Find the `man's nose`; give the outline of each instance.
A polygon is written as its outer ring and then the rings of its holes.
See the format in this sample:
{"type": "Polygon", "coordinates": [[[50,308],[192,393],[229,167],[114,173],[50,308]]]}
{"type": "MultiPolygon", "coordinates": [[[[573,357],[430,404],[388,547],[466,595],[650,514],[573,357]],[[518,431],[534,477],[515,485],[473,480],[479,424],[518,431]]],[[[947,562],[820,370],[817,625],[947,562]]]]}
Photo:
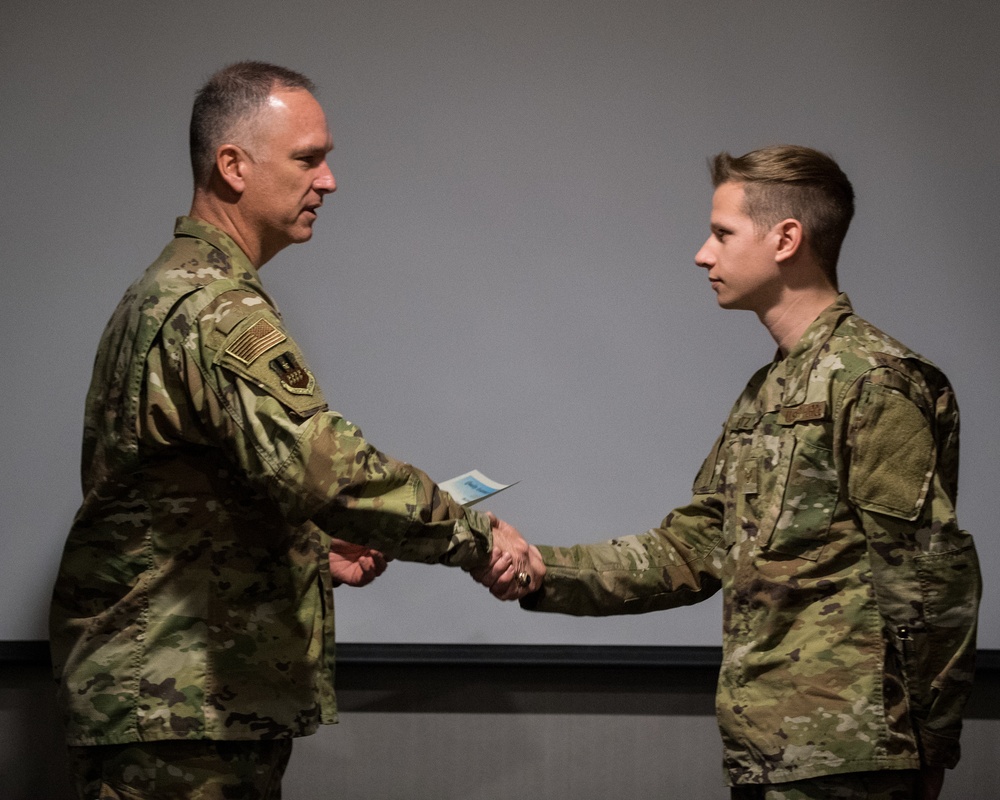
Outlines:
{"type": "Polygon", "coordinates": [[[313,186],[316,191],[323,193],[331,193],[336,191],[336,182],[332,171],[324,161],[323,169],[314,182],[313,186]]]}
{"type": "Polygon", "coordinates": [[[714,257],[710,248],[710,243],[711,239],[709,238],[696,253],[694,259],[697,266],[705,268],[710,268],[714,263],[714,257]]]}

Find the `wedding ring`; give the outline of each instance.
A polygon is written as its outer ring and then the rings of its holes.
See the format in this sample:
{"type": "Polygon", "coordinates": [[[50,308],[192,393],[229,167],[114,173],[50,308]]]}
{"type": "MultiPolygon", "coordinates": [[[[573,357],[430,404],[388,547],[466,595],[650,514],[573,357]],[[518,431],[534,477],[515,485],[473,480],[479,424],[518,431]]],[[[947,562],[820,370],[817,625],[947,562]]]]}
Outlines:
{"type": "Polygon", "coordinates": [[[519,586],[524,587],[530,586],[531,582],[531,576],[525,571],[521,571],[516,574],[516,580],[519,586]]]}

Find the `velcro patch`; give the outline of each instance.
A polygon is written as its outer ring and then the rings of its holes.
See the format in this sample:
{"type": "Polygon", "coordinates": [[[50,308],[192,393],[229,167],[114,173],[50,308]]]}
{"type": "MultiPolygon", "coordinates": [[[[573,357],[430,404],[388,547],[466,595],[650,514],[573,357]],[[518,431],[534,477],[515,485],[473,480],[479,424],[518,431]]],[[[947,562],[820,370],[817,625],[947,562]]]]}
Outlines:
{"type": "Polygon", "coordinates": [[[254,362],[257,358],[268,350],[286,340],[286,335],[265,319],[260,319],[244,332],[227,347],[225,352],[241,362],[248,365],[254,362]]]}
{"type": "Polygon", "coordinates": [[[930,422],[910,399],[898,391],[880,384],[865,383],[852,426],[857,430],[852,450],[848,489],[851,501],[862,508],[913,521],[919,515],[927,496],[936,458],[936,447],[930,422]]]}

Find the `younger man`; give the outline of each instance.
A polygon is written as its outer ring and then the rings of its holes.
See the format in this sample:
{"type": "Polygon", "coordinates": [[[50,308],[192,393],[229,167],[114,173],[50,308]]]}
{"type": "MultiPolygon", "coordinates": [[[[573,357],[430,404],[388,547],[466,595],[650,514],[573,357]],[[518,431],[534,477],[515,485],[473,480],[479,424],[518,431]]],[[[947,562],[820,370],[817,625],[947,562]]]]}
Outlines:
{"type": "MultiPolygon", "coordinates": [[[[948,380],[934,365],[854,314],[847,296],[837,291],[836,263],[853,211],[853,187],[836,163],[824,154],[799,146],[759,149],[737,158],[721,153],[712,162],[714,194],[709,237],[696,255],[722,308],[753,310],[778,345],[777,357],[750,379],[694,482],[692,501],[670,513],[656,529],[599,544],[540,548],[547,570],[541,590],[522,602],[527,608],[580,615],[639,613],[698,602],[722,588],[724,596],[724,652],[716,703],[733,798],[936,798],[946,769],[957,764],[962,711],[972,682],[980,577],[972,536],[959,528],[955,517],[958,465],[958,409],[948,380]]],[[[510,578],[486,576],[496,592],[510,578]]]]}

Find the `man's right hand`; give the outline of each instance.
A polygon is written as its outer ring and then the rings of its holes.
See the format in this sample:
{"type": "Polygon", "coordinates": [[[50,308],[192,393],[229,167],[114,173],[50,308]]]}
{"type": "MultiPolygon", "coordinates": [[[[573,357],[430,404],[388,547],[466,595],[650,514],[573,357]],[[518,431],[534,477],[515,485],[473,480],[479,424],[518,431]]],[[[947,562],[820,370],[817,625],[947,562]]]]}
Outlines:
{"type": "Polygon", "coordinates": [[[493,546],[490,563],[485,566],[471,570],[472,576],[489,589],[492,594],[502,600],[517,600],[539,589],[545,576],[546,569],[538,549],[527,543],[516,528],[488,513],[492,524],[493,546]]]}

